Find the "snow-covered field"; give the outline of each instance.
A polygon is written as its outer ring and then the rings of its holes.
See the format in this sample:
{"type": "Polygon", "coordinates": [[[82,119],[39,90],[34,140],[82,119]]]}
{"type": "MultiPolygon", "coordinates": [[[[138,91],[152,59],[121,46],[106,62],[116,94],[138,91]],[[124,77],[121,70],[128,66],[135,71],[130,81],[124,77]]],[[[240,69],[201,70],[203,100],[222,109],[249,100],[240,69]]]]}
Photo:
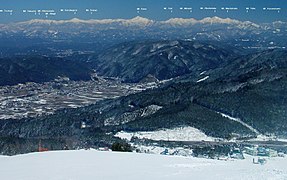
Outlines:
{"type": "Polygon", "coordinates": [[[210,137],[205,134],[201,131],[193,127],[181,127],[183,128],[165,129],[164,129],[156,131],[136,132],[130,133],[122,131],[117,133],[115,136],[124,139],[131,140],[132,136],[137,137],[141,139],[145,138],[148,139],[157,140],[176,141],[203,141],[201,140],[208,141],[214,141],[219,138],[216,138],[210,137]]]}
{"type": "Polygon", "coordinates": [[[287,158],[276,158],[268,159],[265,165],[252,164],[252,158],[247,156],[245,160],[233,160],[223,161],[188,157],[182,157],[146,154],[103,152],[92,150],[80,150],[78,151],[60,151],[39,153],[35,153],[10,157],[0,156],[0,179],[3,180],[91,180],[113,180],[117,179],[134,180],[175,180],[206,179],[219,180],[230,179],[241,180],[258,179],[262,180],[269,179],[287,179],[287,158]]]}

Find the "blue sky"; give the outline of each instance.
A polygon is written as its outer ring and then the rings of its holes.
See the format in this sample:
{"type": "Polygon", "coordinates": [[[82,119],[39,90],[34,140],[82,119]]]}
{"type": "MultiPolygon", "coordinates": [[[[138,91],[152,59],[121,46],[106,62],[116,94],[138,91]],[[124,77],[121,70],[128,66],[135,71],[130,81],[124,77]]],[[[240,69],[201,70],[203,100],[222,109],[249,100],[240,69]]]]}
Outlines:
{"type": "Polygon", "coordinates": [[[13,13],[12,14],[0,12],[0,23],[5,23],[10,22],[21,21],[38,18],[43,19],[69,19],[73,18],[88,19],[120,18],[131,18],[139,15],[148,18],[158,20],[165,20],[173,17],[194,18],[200,19],[209,16],[228,17],[243,20],[248,20],[256,22],[268,22],[278,20],[287,21],[287,0],[0,0],[0,10],[7,10],[12,9],[13,13]],[[47,17],[43,14],[39,15],[31,14],[23,14],[23,9],[52,9],[56,10],[56,15],[47,17]],[[61,13],[59,9],[78,9],[78,13],[61,13]],[[229,11],[227,14],[226,10],[221,10],[222,7],[239,8],[237,11],[229,11]],[[216,7],[217,11],[215,12],[211,10],[200,10],[200,7],[216,7]],[[264,11],[263,7],[272,8],[281,8],[280,12],[273,10],[264,11]],[[98,12],[91,14],[84,11],[88,8],[91,9],[97,9],[98,12]],[[191,7],[193,8],[192,12],[180,10],[180,7],[191,7]],[[255,11],[246,12],[246,7],[256,7],[255,11]],[[137,7],[147,8],[147,11],[137,12],[137,7]],[[173,7],[172,14],[170,10],[164,10],[164,7],[173,7]]]}

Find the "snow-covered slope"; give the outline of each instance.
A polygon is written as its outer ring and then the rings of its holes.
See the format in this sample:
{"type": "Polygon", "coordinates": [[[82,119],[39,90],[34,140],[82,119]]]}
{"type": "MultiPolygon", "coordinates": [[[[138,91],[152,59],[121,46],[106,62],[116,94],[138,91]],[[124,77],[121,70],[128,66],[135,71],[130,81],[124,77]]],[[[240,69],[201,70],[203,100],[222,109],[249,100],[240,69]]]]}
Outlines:
{"type": "Polygon", "coordinates": [[[210,137],[205,134],[201,131],[195,128],[191,127],[181,127],[183,128],[165,129],[156,131],[142,132],[136,132],[130,133],[122,131],[117,133],[115,136],[124,139],[131,140],[132,136],[137,137],[141,139],[145,138],[148,139],[156,140],[175,141],[203,141],[201,140],[208,141],[215,141],[216,138],[210,137]]]}
{"type": "Polygon", "coordinates": [[[286,168],[287,158],[273,158],[267,161],[266,165],[257,165],[252,163],[251,156],[244,160],[224,161],[195,158],[189,157],[189,158],[170,156],[143,154],[106,152],[90,151],[81,150],[79,151],[69,151],[51,152],[27,154],[10,157],[0,156],[0,179],[3,180],[86,180],[92,179],[103,180],[125,179],[126,180],[172,180],[209,179],[216,180],[233,179],[237,180],[246,179],[258,179],[262,180],[269,179],[287,179],[287,170],[286,168]]]}

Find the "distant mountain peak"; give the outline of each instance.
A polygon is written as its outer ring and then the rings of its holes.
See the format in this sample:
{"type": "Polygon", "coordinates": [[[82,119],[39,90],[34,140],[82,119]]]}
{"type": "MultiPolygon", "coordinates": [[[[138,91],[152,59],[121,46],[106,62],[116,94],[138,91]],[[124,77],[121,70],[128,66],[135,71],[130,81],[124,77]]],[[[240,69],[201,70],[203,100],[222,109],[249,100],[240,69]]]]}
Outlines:
{"type": "Polygon", "coordinates": [[[136,22],[140,21],[149,22],[153,20],[150,20],[150,19],[139,16],[137,16],[129,20],[134,21],[138,21],[136,22]]]}
{"type": "Polygon", "coordinates": [[[82,20],[78,18],[74,18],[69,20],[66,22],[76,23],[87,22],[87,20],[82,20]]]}
{"type": "Polygon", "coordinates": [[[123,20],[123,24],[128,25],[141,25],[145,26],[150,25],[154,23],[154,21],[146,18],[144,18],[140,16],[137,16],[131,19],[123,20]]]}
{"type": "Polygon", "coordinates": [[[181,18],[172,18],[168,20],[163,22],[163,23],[167,24],[180,25],[186,25],[198,23],[198,20],[197,20],[193,18],[187,18],[189,19],[181,18]]]}
{"type": "Polygon", "coordinates": [[[34,19],[27,21],[16,23],[19,24],[57,24],[72,23],[88,23],[92,20],[83,20],[76,18],[72,18],[74,19],[66,20],[56,20],[40,19],[34,19]]]}
{"type": "Polygon", "coordinates": [[[237,24],[242,22],[234,19],[228,18],[222,18],[215,16],[213,17],[207,17],[199,21],[199,22],[204,23],[214,23],[229,24],[237,24]]]}
{"type": "Polygon", "coordinates": [[[49,24],[55,21],[53,20],[39,19],[32,19],[32,20],[16,23],[19,24],[49,24]]]}
{"type": "Polygon", "coordinates": [[[240,21],[235,19],[227,18],[222,18],[215,16],[213,17],[207,17],[203,19],[199,20],[192,18],[172,18],[168,20],[164,21],[161,21],[161,23],[167,25],[180,26],[184,26],[198,24],[224,24],[237,25],[243,28],[247,26],[259,27],[260,26],[256,24],[249,21],[240,21]]]}

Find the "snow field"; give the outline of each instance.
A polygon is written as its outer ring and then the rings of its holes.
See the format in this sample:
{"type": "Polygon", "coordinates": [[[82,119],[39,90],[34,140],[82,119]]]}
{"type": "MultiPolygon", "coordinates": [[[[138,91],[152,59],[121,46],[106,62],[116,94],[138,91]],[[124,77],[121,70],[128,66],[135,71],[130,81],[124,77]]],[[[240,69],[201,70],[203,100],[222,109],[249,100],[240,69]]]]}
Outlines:
{"type": "Polygon", "coordinates": [[[144,154],[111,152],[103,152],[92,150],[79,150],[77,151],[59,151],[27,154],[10,157],[4,156],[0,156],[0,179],[7,180],[87,180],[91,179],[104,180],[124,179],[127,180],[150,180],[154,179],[159,180],[175,180],[205,179],[220,180],[233,179],[238,180],[245,179],[249,180],[256,179],[264,180],[270,179],[279,180],[287,179],[287,158],[276,158],[268,159],[265,165],[252,164],[252,157],[248,156],[245,160],[231,160],[223,161],[190,157],[184,157],[144,154]]]}

